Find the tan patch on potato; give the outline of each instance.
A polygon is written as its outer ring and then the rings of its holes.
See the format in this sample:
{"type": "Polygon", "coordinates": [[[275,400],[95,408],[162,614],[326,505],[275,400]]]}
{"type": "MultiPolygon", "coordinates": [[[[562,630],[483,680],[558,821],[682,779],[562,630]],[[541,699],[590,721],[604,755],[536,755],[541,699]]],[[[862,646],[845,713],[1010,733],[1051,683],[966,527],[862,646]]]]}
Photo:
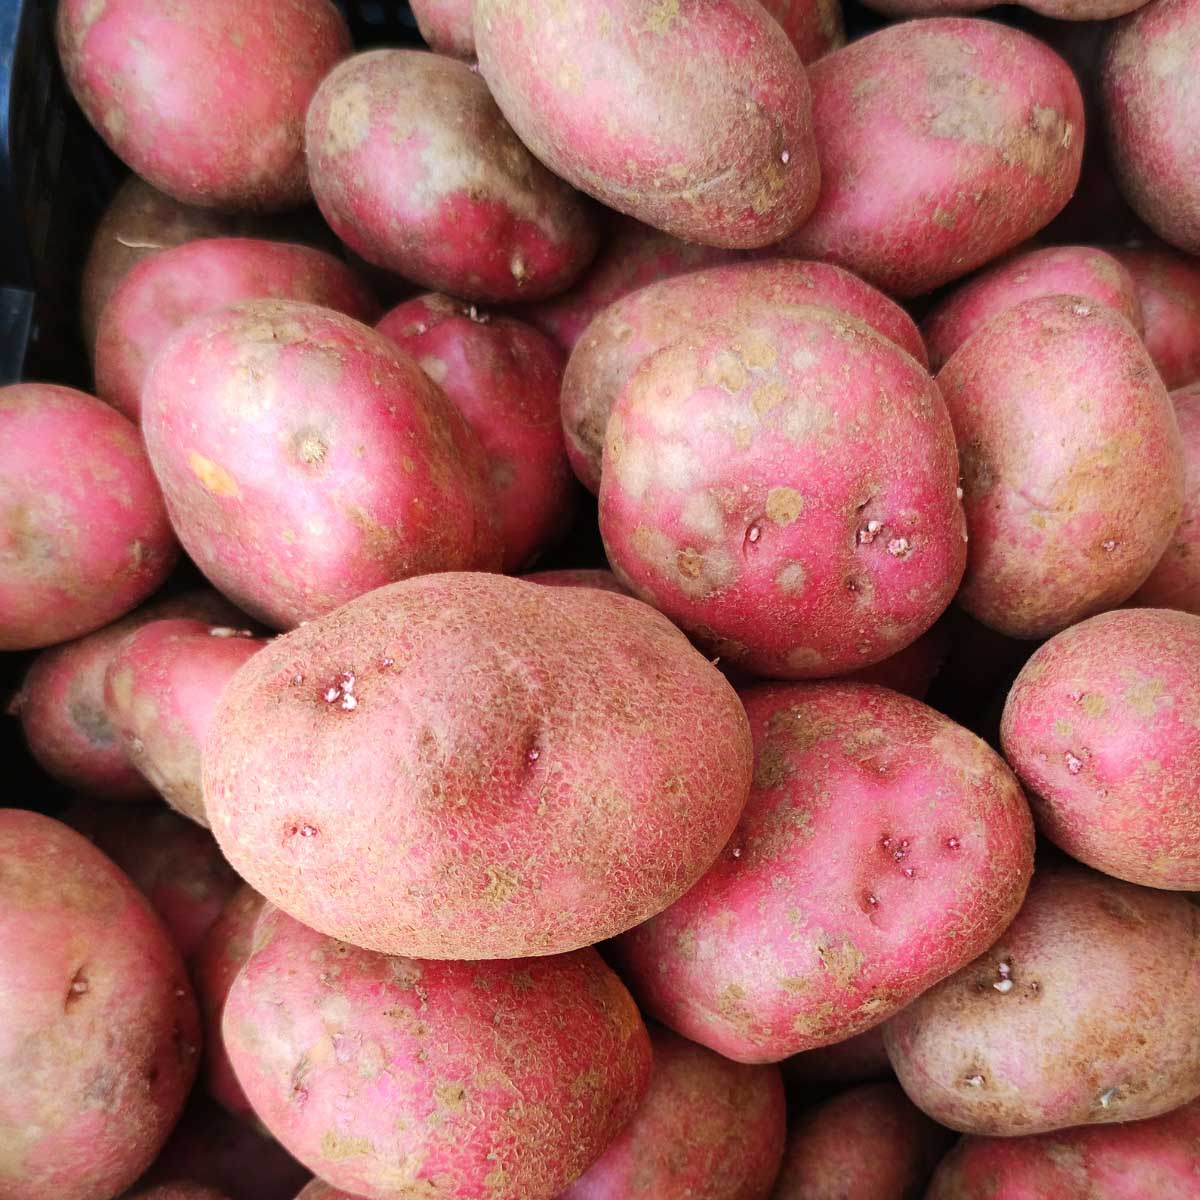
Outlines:
{"type": "Polygon", "coordinates": [[[720,537],[724,528],[722,512],[715,499],[707,492],[700,491],[689,494],[681,509],[680,522],[690,532],[714,540],[720,537]]]}
{"type": "Polygon", "coordinates": [[[646,27],[649,32],[660,35],[669,32],[675,22],[680,17],[679,0],[655,0],[653,7],[646,14],[646,27]]]}
{"type": "Polygon", "coordinates": [[[718,385],[728,392],[735,393],[744,388],[748,380],[748,374],[744,363],[731,351],[721,350],[713,357],[705,373],[706,382],[718,385]]]}
{"type": "Polygon", "coordinates": [[[804,498],[795,489],[780,486],[772,488],[768,493],[766,504],[766,514],[771,521],[780,526],[790,525],[798,518],[805,505],[804,498]]]}
{"type": "Polygon", "coordinates": [[[344,1135],[333,1129],[329,1129],[321,1140],[322,1153],[335,1162],[374,1152],[372,1144],[367,1138],[344,1135]]]}
{"type": "Polygon", "coordinates": [[[368,137],[370,130],[370,90],[365,81],[357,81],[338,90],[331,101],[326,124],[326,152],[334,155],[356,151],[368,137]]]}
{"type": "Polygon", "coordinates": [[[799,562],[791,562],[782,567],[776,575],[776,583],[780,590],[787,594],[792,595],[802,592],[805,586],[807,577],[805,569],[799,562]]]}
{"type": "Polygon", "coordinates": [[[214,495],[228,497],[236,497],[241,493],[234,477],[223,467],[194,450],[189,452],[188,459],[189,468],[207,490],[214,495]]]}
{"type": "Polygon", "coordinates": [[[860,971],[865,961],[864,956],[850,940],[843,937],[840,943],[835,945],[830,943],[822,932],[815,946],[817,955],[837,986],[841,988],[846,988],[860,971]]]}

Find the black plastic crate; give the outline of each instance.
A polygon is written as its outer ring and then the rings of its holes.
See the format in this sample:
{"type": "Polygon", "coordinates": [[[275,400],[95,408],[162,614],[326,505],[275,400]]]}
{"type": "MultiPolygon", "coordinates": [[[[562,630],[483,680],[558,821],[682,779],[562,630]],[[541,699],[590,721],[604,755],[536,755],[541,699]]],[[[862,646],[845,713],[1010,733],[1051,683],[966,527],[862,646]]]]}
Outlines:
{"type": "MultiPolygon", "coordinates": [[[[87,386],[89,373],[78,325],[79,276],[95,225],[126,171],[87,122],[70,95],[58,64],[53,34],[56,0],[0,0],[0,385],[28,376],[87,386]]],[[[420,38],[408,4],[397,0],[336,0],[347,16],[357,46],[415,44],[420,38]]]]}

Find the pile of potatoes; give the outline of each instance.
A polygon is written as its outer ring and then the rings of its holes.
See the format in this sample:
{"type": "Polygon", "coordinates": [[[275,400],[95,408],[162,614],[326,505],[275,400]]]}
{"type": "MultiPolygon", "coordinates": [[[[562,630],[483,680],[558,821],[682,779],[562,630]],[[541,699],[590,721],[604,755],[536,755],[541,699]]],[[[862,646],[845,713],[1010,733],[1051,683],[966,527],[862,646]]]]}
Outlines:
{"type": "Polygon", "coordinates": [[[20,734],[0,837],[0,1200],[1197,1200],[1200,1166],[1200,0],[1047,0],[977,16],[978,0],[712,0],[412,0],[428,49],[356,46],[333,0],[58,0],[56,45],[75,100],[130,173],[95,232],[77,303],[94,377],[0,387],[0,670],[20,734]]]}

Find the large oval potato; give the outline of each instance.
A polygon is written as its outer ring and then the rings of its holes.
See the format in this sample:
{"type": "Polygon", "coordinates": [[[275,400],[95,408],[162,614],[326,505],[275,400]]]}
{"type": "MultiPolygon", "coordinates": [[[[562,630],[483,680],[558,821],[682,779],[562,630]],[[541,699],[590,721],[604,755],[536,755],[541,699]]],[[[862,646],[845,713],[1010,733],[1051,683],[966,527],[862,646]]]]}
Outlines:
{"type": "Polygon", "coordinates": [[[1177,525],[1183,498],[1182,447],[1170,399],[1134,328],[1116,310],[1074,297],[1054,296],[1026,301],[993,319],[954,353],[936,378],[956,429],[971,549],[958,603],[980,621],[1014,638],[1044,638],[1084,618],[1124,602],[1136,591],[1164,552],[1177,525]]]}
{"type": "Polygon", "coordinates": [[[207,207],[269,211],[298,206],[308,195],[302,134],[305,109],[320,80],[351,47],[345,18],[330,0],[191,0],[185,5],[164,4],[157,0],[64,0],[57,7],[57,40],[64,70],[73,93],[91,122],[117,154],[149,183],[185,203],[207,207]]]}
{"type": "Polygon", "coordinates": [[[314,928],[369,948],[430,958],[496,958],[561,952],[609,938],[667,906],[708,868],[737,823],[750,783],[751,749],[744,711],[731,687],[664,617],[632,599],[589,588],[548,587],[496,575],[444,573],[377,590],[273,642],[241,668],[222,698],[204,753],[206,811],[223,849],[240,874],[268,899],[314,928]]]}
{"type": "Polygon", "coordinates": [[[937,1121],[961,1132],[1005,1136],[1036,1134],[1078,1125],[1132,1121],[1157,1116],[1200,1096],[1200,909],[1183,897],[1128,884],[1077,867],[1040,865],[1019,915],[990,950],[912,1003],[886,1025],[885,1040],[894,1069],[910,1098],[937,1121]]]}
{"type": "Polygon", "coordinates": [[[810,68],[822,182],[820,200],[810,220],[780,246],[780,253],[837,262],[897,296],[916,296],[963,275],[1035,234],[1066,204],[1078,182],[1084,136],[1083,96],[1069,66],[1047,46],[1019,30],[971,18],[936,18],[898,24],[879,30],[821,59],[810,68]]]}
{"type": "Polygon", "coordinates": [[[650,1079],[651,1055],[647,1031],[626,989],[593,949],[540,959],[481,963],[431,962],[372,953],[323,936],[275,909],[260,916],[251,955],[230,989],[223,1024],[228,1053],[256,1113],[282,1144],[331,1185],[370,1200],[389,1200],[406,1195],[442,1200],[485,1195],[496,1200],[551,1200],[599,1155],[634,1114],[650,1079]]]}
{"type": "Polygon", "coordinates": [[[770,304],[748,300],[733,320],[703,326],[647,359],[629,378],[608,419],[600,495],[600,527],[609,561],[621,580],[731,666],[773,678],[829,677],[879,662],[904,648],[932,626],[955,594],[966,558],[965,523],[957,494],[958,458],[946,409],[932,379],[917,362],[865,324],[840,311],[815,305],[770,304]]]}
{"type": "Polygon", "coordinates": [[[427,288],[471,300],[496,302],[547,297],[562,291],[576,279],[594,255],[597,239],[594,218],[585,201],[535,160],[503,118],[481,78],[464,63],[422,51],[376,50],[351,57],[328,75],[318,90],[307,115],[306,138],[310,177],[317,204],[335,232],[354,252],[427,288]]]}
{"type": "Polygon", "coordinates": [[[136,428],[125,418],[92,396],[58,385],[29,383],[0,388],[0,651],[40,648],[85,635],[126,614],[161,585],[177,560],[178,550],[160,491],[136,428]]]}
{"type": "Polygon", "coordinates": [[[429,571],[496,566],[501,556],[482,450],[460,415],[414,361],[383,336],[334,311],[289,301],[247,301],[197,318],[175,336],[156,359],[143,392],[143,435],[175,526],[195,565],[248,613],[276,628],[290,627],[393,580],[429,571]]]}
{"type": "Polygon", "coordinates": [[[95,847],[61,823],[35,813],[6,808],[0,811],[0,1002],[5,1015],[0,1042],[0,1193],[9,1200],[109,1200],[134,1182],[154,1159],[179,1115],[196,1072],[200,1034],[195,1004],[182,962],[155,915],[129,879],[95,847]]]}
{"type": "Polygon", "coordinates": [[[879,1023],[978,954],[998,936],[1019,908],[1032,870],[1033,825],[1021,788],[1002,760],[974,735],[918,702],[869,684],[760,685],[742,692],[755,742],[755,778],[746,810],[725,850],[704,877],[668,909],[618,940],[615,958],[646,1012],[684,1035],[740,1062],[767,1062],[848,1038],[879,1023]]]}
{"type": "Polygon", "coordinates": [[[521,139],[549,169],[609,206],[685,240],[732,248],[762,247],[790,234],[813,209],[820,184],[805,68],[784,32],[756,0],[687,0],[649,6],[642,0],[476,0],[475,37],[480,69],[498,104],[521,139]]]}

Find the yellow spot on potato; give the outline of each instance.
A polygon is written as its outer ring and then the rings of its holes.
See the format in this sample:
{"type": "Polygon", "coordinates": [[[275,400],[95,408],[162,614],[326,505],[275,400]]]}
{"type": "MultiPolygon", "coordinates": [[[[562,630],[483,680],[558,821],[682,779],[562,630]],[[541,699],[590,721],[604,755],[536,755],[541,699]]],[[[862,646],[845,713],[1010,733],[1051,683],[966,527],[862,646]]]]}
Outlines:
{"type": "Polygon", "coordinates": [[[189,468],[207,490],[215,496],[237,497],[240,493],[236,481],[226,469],[196,451],[190,451],[188,457],[189,468]]]}
{"type": "Polygon", "coordinates": [[[803,510],[805,502],[803,497],[794,489],[787,487],[774,487],[767,493],[766,514],[771,521],[780,526],[789,525],[795,521],[803,510]]]}

